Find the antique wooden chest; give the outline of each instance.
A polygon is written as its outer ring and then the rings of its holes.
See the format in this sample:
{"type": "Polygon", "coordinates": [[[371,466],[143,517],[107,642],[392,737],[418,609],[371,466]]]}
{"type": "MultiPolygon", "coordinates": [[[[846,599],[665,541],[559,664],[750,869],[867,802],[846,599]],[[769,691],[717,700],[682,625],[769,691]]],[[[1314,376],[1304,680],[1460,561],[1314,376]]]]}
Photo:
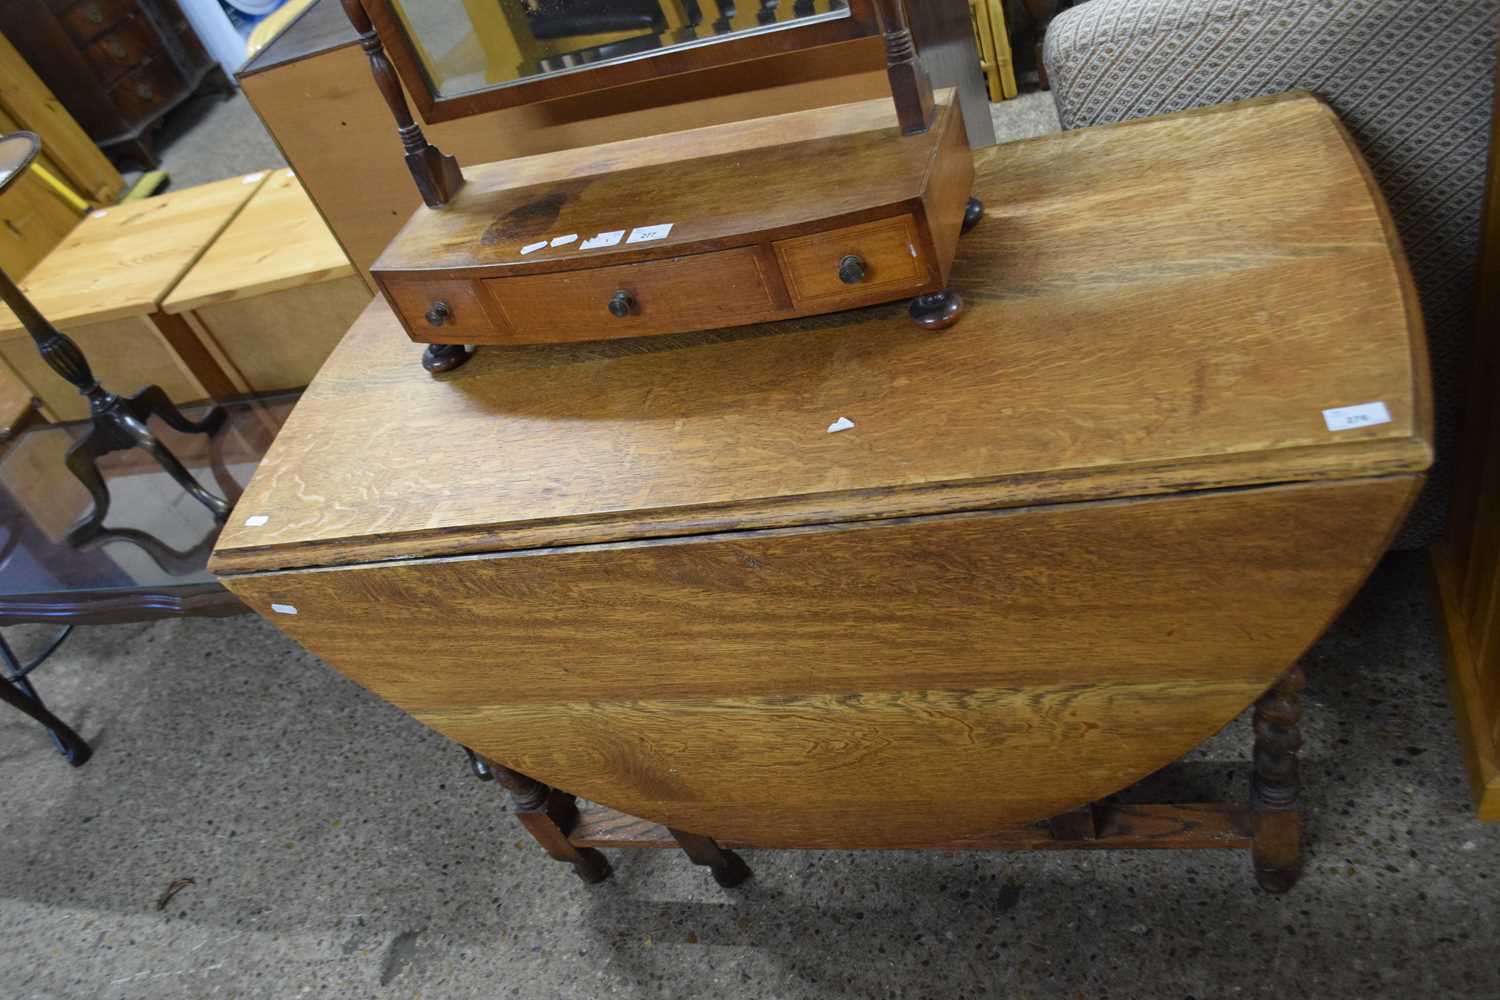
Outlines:
{"type": "MultiPolygon", "coordinates": [[[[575,854],[601,844],[677,842],[714,868],[713,846],[865,848],[1027,846],[1068,839],[1062,818],[1164,766],[1222,727],[1271,688],[1352,596],[1400,523],[1430,460],[1426,359],[1416,301],[1380,195],[1332,111],[1304,94],[1016,143],[978,153],[975,187],[990,215],[961,241],[952,274],[971,311],[962,324],[936,335],[914,329],[900,304],[732,330],[596,343],[485,348],[451,376],[429,378],[384,299],[372,304],[332,356],[282,431],[224,532],[212,565],[238,596],[336,668],[493,763],[552,853],[599,875],[575,854]],[[618,811],[571,811],[572,794],[618,811]]],[[[1212,846],[1255,846],[1264,885],[1285,889],[1296,862],[1296,682],[1261,701],[1254,799],[1247,808],[1173,814],[1169,822],[1212,846]]],[[[1073,836],[1097,846],[1153,846],[1158,814],[1092,813],[1073,836]]]]}

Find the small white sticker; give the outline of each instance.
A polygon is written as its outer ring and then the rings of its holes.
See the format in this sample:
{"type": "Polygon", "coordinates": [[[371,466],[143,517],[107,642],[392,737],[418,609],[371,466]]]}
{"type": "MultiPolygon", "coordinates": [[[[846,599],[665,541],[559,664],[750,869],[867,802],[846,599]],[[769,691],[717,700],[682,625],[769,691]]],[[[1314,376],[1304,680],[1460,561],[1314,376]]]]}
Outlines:
{"type": "Polygon", "coordinates": [[[543,240],[525,245],[520,248],[521,255],[527,255],[544,248],[548,246],[548,240],[543,240]]]}
{"type": "Polygon", "coordinates": [[[631,231],[626,241],[631,244],[658,240],[666,238],[670,233],[674,224],[669,223],[649,226],[638,227],[631,231]]]}
{"type": "Polygon", "coordinates": [[[1386,404],[1378,401],[1357,405],[1327,409],[1322,412],[1328,431],[1340,431],[1389,423],[1392,419],[1386,404]]]}
{"type": "Polygon", "coordinates": [[[572,243],[578,239],[578,233],[555,237],[550,242],[550,247],[556,247],[572,243]]]}
{"type": "Polygon", "coordinates": [[[580,245],[580,249],[586,250],[611,247],[619,244],[626,234],[624,230],[602,232],[586,240],[580,245]]]}
{"type": "Polygon", "coordinates": [[[274,603],[271,606],[272,611],[279,614],[290,615],[298,615],[298,609],[294,606],[288,604],[274,603]]]}
{"type": "Polygon", "coordinates": [[[266,525],[269,520],[269,516],[265,515],[254,515],[246,519],[244,523],[246,527],[260,527],[266,525]]]}
{"type": "Polygon", "coordinates": [[[841,416],[827,427],[827,432],[831,434],[845,431],[855,427],[855,423],[847,417],[841,416]]]}
{"type": "Polygon", "coordinates": [[[264,172],[259,172],[247,175],[242,179],[242,183],[247,185],[261,181],[266,176],[264,172]]]}
{"type": "Polygon", "coordinates": [[[97,219],[101,219],[107,216],[108,212],[105,210],[98,210],[91,213],[91,218],[97,219]]]}

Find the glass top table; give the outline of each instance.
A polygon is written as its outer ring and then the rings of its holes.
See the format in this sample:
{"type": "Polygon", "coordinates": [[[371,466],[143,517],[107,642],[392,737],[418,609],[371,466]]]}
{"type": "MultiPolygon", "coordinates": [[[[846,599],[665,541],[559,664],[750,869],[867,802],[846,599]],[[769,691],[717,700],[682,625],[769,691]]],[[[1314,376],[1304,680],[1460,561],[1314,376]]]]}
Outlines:
{"type": "MultiPolygon", "coordinates": [[[[112,453],[98,461],[112,500],[102,535],[76,548],[64,542],[69,528],[92,508],[89,494],[63,463],[67,449],[90,429],[88,421],[39,426],[19,434],[0,458],[0,626],[26,622],[109,623],[188,615],[229,615],[245,610],[207,571],[206,564],[220,530],[207,509],[184,492],[150,456],[139,450],[112,453]]],[[[182,434],[152,420],[157,436],[205,487],[234,503],[298,398],[291,393],[219,404],[226,412],[225,424],[215,435],[182,434]]],[[[211,408],[206,404],[182,408],[189,419],[201,419],[211,408]]]]}

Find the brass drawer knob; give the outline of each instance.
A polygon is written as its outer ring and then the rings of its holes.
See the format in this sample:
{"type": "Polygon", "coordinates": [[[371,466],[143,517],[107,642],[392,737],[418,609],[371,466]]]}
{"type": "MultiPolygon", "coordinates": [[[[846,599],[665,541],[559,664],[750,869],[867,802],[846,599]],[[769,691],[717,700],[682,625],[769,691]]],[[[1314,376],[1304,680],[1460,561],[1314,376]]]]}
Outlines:
{"type": "Polygon", "coordinates": [[[452,314],[449,304],[444,301],[438,301],[425,313],[425,318],[429,325],[436,327],[441,327],[450,319],[452,314]]]}
{"type": "Polygon", "coordinates": [[[631,315],[636,311],[637,303],[633,296],[625,290],[617,290],[609,302],[608,309],[611,314],[618,318],[625,318],[631,315]]]}
{"type": "Polygon", "coordinates": [[[858,255],[850,254],[843,257],[839,262],[838,273],[840,281],[845,284],[852,285],[862,282],[867,276],[867,271],[865,263],[858,255]]]}

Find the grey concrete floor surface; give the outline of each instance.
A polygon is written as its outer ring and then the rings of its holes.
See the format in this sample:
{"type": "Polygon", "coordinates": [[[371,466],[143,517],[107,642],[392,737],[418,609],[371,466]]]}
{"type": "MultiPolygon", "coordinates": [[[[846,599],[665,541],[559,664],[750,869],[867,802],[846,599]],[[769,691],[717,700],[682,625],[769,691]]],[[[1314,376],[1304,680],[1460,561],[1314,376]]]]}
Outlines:
{"type": "MultiPolygon", "coordinates": [[[[1495,997],[1500,994],[1500,830],[1471,816],[1420,556],[1391,556],[1353,606],[1305,658],[1310,680],[1303,762],[1309,859],[1301,885],[1284,898],[1257,891],[1244,852],[944,855],[915,853],[744,852],[756,874],[742,889],[725,890],[675,852],[612,852],[613,878],[587,887],[526,837],[495,787],[470,779],[459,748],[342,678],[260,619],[195,620],[81,629],[37,678],[45,697],[98,748],[85,768],[68,769],[31,721],[0,710],[0,996],[9,998],[386,997],[650,998],[1243,997],[1495,997]],[[158,910],[163,890],[184,877],[196,880],[158,910]]],[[[1243,718],[1134,796],[1203,801],[1247,792],[1248,721],[1243,718]]],[[[21,646],[36,647],[45,629],[7,629],[21,646]]]]}
{"type": "MultiPolygon", "coordinates": [[[[36,679],[48,701],[97,747],[92,762],[70,770],[31,721],[0,708],[0,998],[567,998],[1332,997],[1500,997],[1500,829],[1476,822],[1468,802],[1420,556],[1389,557],[1354,605],[1304,659],[1310,675],[1304,766],[1309,862],[1301,885],[1285,898],[1258,892],[1243,852],[954,855],[912,853],[744,852],[757,874],[745,887],[725,891],[675,852],[613,852],[614,878],[588,888],[529,841],[496,789],[469,778],[460,749],[344,679],[258,618],[82,628],[36,679]],[[195,881],[158,909],[166,886],[185,877],[195,881]]],[[[172,135],[164,156],[179,188],[280,163],[245,101],[208,99],[172,135]]],[[[1207,800],[1247,793],[1249,726],[1244,716],[1178,766],[1129,794],[1144,800],[1207,800]]],[[[996,106],[1000,136],[1016,138],[1057,128],[1046,94],[996,106]]],[[[49,631],[31,626],[6,630],[21,649],[36,649],[49,631]]]]}

